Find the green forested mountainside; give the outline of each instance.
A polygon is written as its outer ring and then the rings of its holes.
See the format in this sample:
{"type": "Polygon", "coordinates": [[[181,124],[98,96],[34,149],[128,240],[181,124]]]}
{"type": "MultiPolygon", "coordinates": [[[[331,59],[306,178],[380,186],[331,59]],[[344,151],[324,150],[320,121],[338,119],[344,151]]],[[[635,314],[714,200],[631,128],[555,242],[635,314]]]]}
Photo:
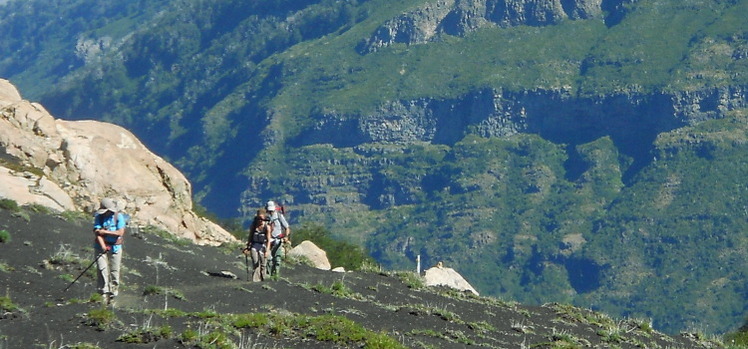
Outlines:
{"type": "Polygon", "coordinates": [[[147,145],[179,166],[194,184],[198,201],[223,217],[245,217],[270,197],[286,202],[295,223],[325,224],[337,236],[367,247],[378,261],[389,268],[413,268],[417,254],[429,265],[441,260],[460,271],[481,293],[531,303],[568,302],[624,316],[652,318],[656,327],[672,333],[691,327],[721,333],[738,326],[745,315],[744,239],[748,203],[746,197],[746,93],[748,65],[748,1],[610,1],[599,18],[567,18],[544,24],[487,24],[455,36],[443,32],[417,44],[398,39],[371,52],[361,51],[361,44],[385,27],[409,38],[408,28],[385,26],[407,13],[402,23],[429,19],[428,0],[288,1],[191,0],[125,3],[85,0],[50,1],[26,0],[0,6],[0,36],[0,75],[16,84],[26,98],[41,101],[55,116],[70,119],[93,118],[119,123],[134,131],[147,145]],[[484,105],[471,102],[491,94],[492,122],[474,121],[484,105]]]}

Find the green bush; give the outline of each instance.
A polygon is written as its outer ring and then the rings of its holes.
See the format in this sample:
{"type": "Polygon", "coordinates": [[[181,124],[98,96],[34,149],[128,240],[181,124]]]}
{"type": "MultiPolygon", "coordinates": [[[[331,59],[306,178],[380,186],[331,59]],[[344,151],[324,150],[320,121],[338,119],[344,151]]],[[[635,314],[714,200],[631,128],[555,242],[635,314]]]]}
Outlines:
{"type": "Polygon", "coordinates": [[[261,313],[252,313],[248,314],[243,314],[235,315],[232,320],[232,325],[237,328],[261,328],[267,326],[269,322],[269,318],[267,314],[261,313]]]}
{"type": "Polygon", "coordinates": [[[199,337],[199,336],[198,332],[192,329],[187,329],[181,334],[180,338],[180,342],[183,344],[191,344],[197,341],[199,337]]]}
{"type": "Polygon", "coordinates": [[[373,259],[363,247],[347,242],[335,239],[331,237],[329,231],[323,227],[318,225],[311,224],[304,225],[299,229],[294,231],[291,237],[295,243],[299,243],[308,240],[312,242],[327,253],[328,260],[332,266],[341,266],[348,270],[358,270],[365,265],[370,265],[375,263],[373,259]]]}
{"type": "Polygon", "coordinates": [[[745,325],[735,332],[729,333],[724,336],[724,343],[728,345],[739,346],[746,348],[748,348],[748,329],[745,325]]]}
{"type": "Polygon", "coordinates": [[[4,262],[0,262],[0,272],[9,272],[15,270],[13,267],[4,262]]]}
{"type": "Polygon", "coordinates": [[[425,287],[425,283],[423,277],[414,272],[404,271],[396,273],[399,279],[409,287],[416,290],[425,287]]]}
{"type": "Polygon", "coordinates": [[[87,313],[87,319],[86,323],[87,325],[96,327],[101,330],[105,330],[113,326],[116,321],[116,317],[113,311],[106,308],[99,308],[91,310],[87,313]]]}
{"type": "Polygon", "coordinates": [[[0,230],[0,243],[4,243],[9,242],[11,241],[11,237],[10,233],[6,230],[2,229],[4,230],[0,230]]]}
{"type": "Polygon", "coordinates": [[[0,297],[0,310],[4,311],[5,312],[13,312],[19,309],[18,306],[13,303],[9,297],[0,297]]]}
{"type": "Polygon", "coordinates": [[[0,208],[4,209],[9,211],[16,212],[20,210],[20,206],[18,205],[16,201],[9,199],[0,199],[0,208]]]}

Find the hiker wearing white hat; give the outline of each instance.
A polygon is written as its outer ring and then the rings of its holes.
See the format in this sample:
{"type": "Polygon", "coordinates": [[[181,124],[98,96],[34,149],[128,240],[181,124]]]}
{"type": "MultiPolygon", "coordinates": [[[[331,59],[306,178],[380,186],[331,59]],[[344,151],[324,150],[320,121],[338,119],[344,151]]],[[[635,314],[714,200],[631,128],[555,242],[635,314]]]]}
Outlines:
{"type": "Polygon", "coordinates": [[[122,247],[123,236],[127,222],[127,216],[119,212],[116,204],[112,198],[103,198],[100,202],[99,208],[95,212],[93,231],[95,238],[94,246],[97,269],[97,288],[100,294],[104,295],[107,302],[111,301],[118,293],[118,288],[120,284],[120,269],[123,252],[122,247]]]}
{"type": "Polygon", "coordinates": [[[285,218],[282,206],[278,206],[274,201],[268,201],[265,208],[272,227],[271,234],[271,255],[268,261],[268,271],[271,276],[278,277],[282,260],[285,255],[285,251],[283,247],[284,243],[289,242],[289,237],[291,233],[290,226],[285,218]]]}

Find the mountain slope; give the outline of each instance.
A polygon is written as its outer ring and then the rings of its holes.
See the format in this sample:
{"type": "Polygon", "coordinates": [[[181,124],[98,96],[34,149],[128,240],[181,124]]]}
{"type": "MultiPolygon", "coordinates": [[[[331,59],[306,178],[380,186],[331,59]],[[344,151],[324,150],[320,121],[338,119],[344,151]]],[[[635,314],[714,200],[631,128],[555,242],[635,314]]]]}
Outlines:
{"type": "MultiPolygon", "coordinates": [[[[59,66],[59,75],[47,74],[51,60],[35,59],[33,45],[21,54],[6,59],[1,72],[50,109],[56,117],[104,119],[128,126],[151,148],[175,162],[194,182],[198,201],[223,217],[249,217],[267,198],[286,202],[295,224],[310,222],[325,224],[339,237],[368,246],[378,261],[391,268],[410,268],[419,254],[427,264],[442,260],[457,266],[481,293],[537,304],[559,300],[624,316],[652,318],[656,327],[672,333],[692,327],[723,333],[742,321],[745,311],[742,249],[745,226],[744,146],[748,48],[744,15],[748,10],[748,1],[564,1],[539,3],[531,1],[374,1],[176,2],[116,13],[92,13],[82,29],[65,31],[67,39],[82,37],[108,49],[87,51],[97,58],[59,66]],[[41,92],[39,76],[59,76],[41,92]],[[131,26],[96,23],[140,23],[131,26]]],[[[28,29],[14,39],[24,44],[58,42],[28,29]]],[[[73,45],[41,50],[51,56],[71,54],[73,45]]],[[[59,4],[66,8],[89,3],[83,0],[59,4]]]]}
{"type": "Polygon", "coordinates": [[[212,348],[280,347],[289,348],[458,348],[479,346],[497,348],[532,346],[551,347],[582,347],[614,345],[621,348],[654,347],[685,348],[709,348],[720,343],[688,335],[669,337],[653,330],[647,320],[617,320],[603,314],[560,304],[549,304],[537,307],[419,286],[412,273],[355,272],[346,274],[319,270],[299,264],[289,264],[280,280],[255,283],[244,281],[244,266],[238,246],[205,247],[144,232],[125,238],[123,284],[113,306],[104,306],[96,301],[94,273],[86,273],[73,284],[73,280],[89,264],[92,252],[88,223],[72,216],[65,217],[21,207],[21,209],[0,209],[1,250],[0,281],[7,287],[0,301],[0,343],[7,348],[35,347],[120,348],[144,347],[177,348],[191,347],[212,348]],[[209,275],[231,275],[241,276],[237,279],[209,275]]]}

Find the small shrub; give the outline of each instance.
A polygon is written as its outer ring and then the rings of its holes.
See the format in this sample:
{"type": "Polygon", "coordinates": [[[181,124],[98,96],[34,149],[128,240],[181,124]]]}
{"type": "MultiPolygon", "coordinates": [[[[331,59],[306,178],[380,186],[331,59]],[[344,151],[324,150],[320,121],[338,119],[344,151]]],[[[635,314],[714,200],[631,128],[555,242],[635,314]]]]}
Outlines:
{"type": "Polygon", "coordinates": [[[20,208],[16,201],[9,199],[2,198],[4,199],[0,199],[0,208],[8,211],[17,212],[21,209],[20,208]]]}
{"type": "Polygon", "coordinates": [[[353,294],[352,290],[345,285],[342,281],[335,281],[332,286],[333,294],[340,297],[347,297],[353,294]]]}
{"type": "Polygon", "coordinates": [[[317,340],[324,341],[329,341],[337,343],[356,342],[363,341],[367,335],[367,331],[362,327],[351,320],[344,317],[332,315],[325,315],[314,318],[310,318],[308,324],[307,335],[314,336],[317,340]]]}
{"type": "Polygon", "coordinates": [[[0,310],[4,311],[5,312],[14,312],[18,310],[19,310],[18,306],[13,303],[9,297],[0,297],[0,310]]]}
{"type": "Polygon", "coordinates": [[[376,349],[407,348],[404,346],[395,339],[389,336],[385,333],[370,333],[365,340],[364,349],[376,349]]]}
{"type": "Polygon", "coordinates": [[[249,314],[240,314],[234,316],[232,322],[232,326],[239,328],[262,328],[268,325],[270,321],[268,315],[264,313],[251,313],[249,314]]]}
{"type": "Polygon", "coordinates": [[[406,284],[410,288],[418,290],[418,289],[422,289],[425,285],[423,278],[421,276],[414,272],[402,271],[404,272],[398,272],[397,275],[402,282],[406,284]]]}
{"type": "Polygon", "coordinates": [[[102,295],[98,293],[93,293],[89,298],[88,302],[91,303],[98,303],[103,302],[103,295],[102,295]]]}
{"type": "Polygon", "coordinates": [[[91,310],[87,314],[87,319],[85,323],[90,326],[93,326],[100,330],[105,330],[109,328],[114,324],[116,320],[116,316],[111,310],[104,308],[100,308],[91,310]]]}
{"type": "Polygon", "coordinates": [[[327,252],[328,259],[332,265],[344,267],[347,270],[358,270],[364,265],[369,265],[375,263],[373,258],[369,256],[369,252],[360,246],[333,238],[327,229],[319,225],[303,225],[300,229],[294,231],[292,237],[294,241],[301,242],[307,240],[311,241],[316,245],[327,252]]]}
{"type": "Polygon", "coordinates": [[[28,212],[24,210],[20,209],[18,211],[14,211],[12,215],[16,217],[20,217],[21,218],[25,220],[23,221],[30,222],[31,220],[31,218],[28,212]]]}
{"type": "Polygon", "coordinates": [[[9,272],[15,270],[13,267],[4,262],[0,262],[0,272],[9,272]]]}
{"type": "Polygon", "coordinates": [[[192,313],[193,316],[203,319],[217,318],[221,315],[220,314],[213,310],[205,310],[201,312],[192,313]]]}
{"type": "Polygon", "coordinates": [[[624,338],[623,337],[623,333],[620,328],[608,328],[604,329],[598,330],[597,334],[600,336],[600,340],[604,342],[611,343],[619,343],[623,342],[624,338]]]}
{"type": "Polygon", "coordinates": [[[185,298],[184,294],[177,290],[172,289],[153,285],[149,285],[144,289],[143,294],[144,296],[153,295],[167,295],[180,300],[184,300],[185,298]]]}
{"type": "Polygon", "coordinates": [[[180,342],[185,345],[190,345],[194,343],[198,340],[199,336],[198,332],[192,329],[187,329],[180,335],[179,340],[180,342]]]}
{"type": "Polygon", "coordinates": [[[727,344],[748,348],[748,331],[742,330],[742,327],[741,330],[725,335],[724,339],[724,343],[727,344]]]}
{"type": "Polygon", "coordinates": [[[1,230],[0,231],[0,243],[6,243],[11,241],[11,235],[7,230],[3,229],[1,230]]]}
{"type": "Polygon", "coordinates": [[[71,251],[70,245],[66,244],[61,244],[55,254],[49,258],[48,262],[52,265],[66,265],[83,264],[84,262],[82,258],[78,255],[71,251]]]}
{"type": "Polygon", "coordinates": [[[380,274],[385,272],[385,269],[379,264],[371,260],[366,259],[368,260],[364,260],[359,268],[359,271],[366,272],[376,273],[380,273],[380,274]]]}
{"type": "Polygon", "coordinates": [[[138,329],[128,333],[126,333],[118,337],[116,341],[127,343],[140,344],[155,342],[162,339],[166,339],[170,338],[172,334],[172,330],[170,326],[166,325],[158,328],[142,329],[138,329]]]}
{"type": "Polygon", "coordinates": [[[149,286],[146,286],[143,292],[143,296],[162,294],[164,293],[164,288],[159,286],[151,285],[147,285],[149,286]]]}
{"type": "Polygon", "coordinates": [[[42,205],[36,204],[31,204],[27,206],[29,210],[36,213],[45,214],[47,215],[52,213],[52,210],[48,207],[42,205]]]}

